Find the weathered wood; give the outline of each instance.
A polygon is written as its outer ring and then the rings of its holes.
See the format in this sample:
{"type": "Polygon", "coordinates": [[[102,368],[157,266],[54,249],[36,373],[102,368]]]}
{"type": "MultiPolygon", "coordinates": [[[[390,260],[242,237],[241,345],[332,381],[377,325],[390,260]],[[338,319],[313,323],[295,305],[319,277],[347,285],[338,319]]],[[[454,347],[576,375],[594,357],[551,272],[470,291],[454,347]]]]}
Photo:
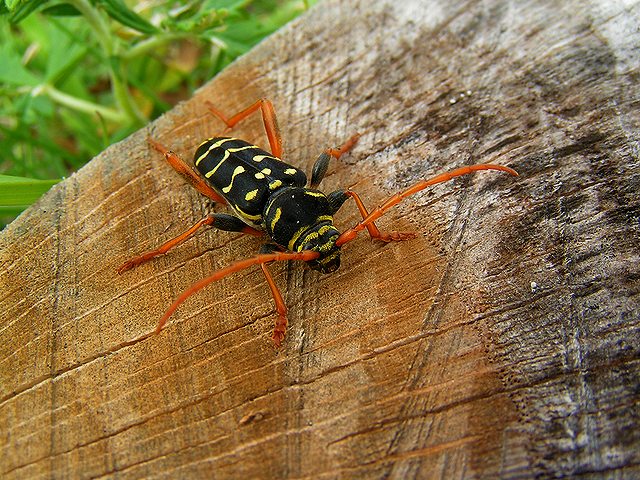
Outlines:
{"type": "MultiPolygon", "coordinates": [[[[57,187],[6,229],[0,237],[0,477],[5,478],[82,477],[325,478],[507,478],[573,476],[629,478],[640,474],[640,328],[639,301],[639,122],[639,2],[441,1],[326,1],[242,58],[184,103],[136,135],[112,147],[57,187]],[[421,232],[418,240],[384,246],[361,237],[345,249],[341,270],[326,277],[295,264],[272,268],[290,308],[290,329],[282,350],[275,352],[269,339],[274,318],[272,301],[263,277],[252,269],[208,287],[182,306],[159,337],[151,334],[162,312],[182,290],[214,270],[257,251],[259,240],[215,231],[205,232],[164,257],[118,277],[117,265],[173,236],[212,209],[206,200],[185,184],[144,141],[151,134],[188,158],[200,140],[223,129],[205,110],[205,98],[230,114],[260,97],[272,99],[278,111],[288,160],[308,169],[319,152],[358,131],[363,134],[357,148],[329,170],[325,190],[353,184],[371,205],[421,178],[467,163],[496,162],[517,168],[520,178],[487,171],[429,190],[403,203],[380,223],[388,228],[421,232]]],[[[239,127],[235,134],[266,145],[258,117],[239,127]]],[[[349,205],[336,217],[344,229],[358,220],[356,209],[349,205]]]]}

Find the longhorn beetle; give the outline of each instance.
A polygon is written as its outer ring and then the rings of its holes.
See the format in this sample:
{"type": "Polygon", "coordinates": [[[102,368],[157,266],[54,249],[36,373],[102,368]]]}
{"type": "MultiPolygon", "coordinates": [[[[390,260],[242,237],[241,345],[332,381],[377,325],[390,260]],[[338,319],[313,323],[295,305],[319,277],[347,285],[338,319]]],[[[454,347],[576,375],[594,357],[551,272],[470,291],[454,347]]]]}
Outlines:
{"type": "Polygon", "coordinates": [[[392,232],[380,232],[374,222],[387,211],[405,198],[433,185],[480,170],[496,170],[518,175],[513,169],[501,165],[481,164],[461,167],[420,182],[388,199],[369,213],[357,193],[349,189],[335,191],[326,195],[317,188],[326,173],[331,157],[337,159],[352,148],[360,135],[354,135],[338,148],[325,150],[316,160],[312,170],[309,186],[304,172],[282,161],[282,143],[273,105],[269,100],[261,99],[228,119],[212,105],[208,104],[209,111],[226,124],[226,133],[243,119],[260,109],[271,151],[270,153],[242,140],[224,136],[209,138],[197,147],[194,157],[195,166],[200,175],[177,155],[155,140],[148,138],[149,144],[164,156],[171,166],[201,193],[214,201],[227,204],[235,214],[214,213],[206,216],[186,231],[153,250],[126,262],[117,269],[120,274],[169,251],[195,234],[200,227],[207,225],[223,230],[258,236],[267,236],[271,241],[263,246],[258,255],[232,264],[195,283],[175,300],[158,323],[156,333],[160,331],[174,311],[191,295],[223,277],[254,265],[260,265],[275,302],[277,317],[272,338],[275,345],[279,347],[285,335],[287,323],[287,309],[282,296],[266,266],[270,261],[303,260],[313,269],[327,274],[339,268],[341,247],[355,238],[360,231],[367,229],[370,237],[386,242],[407,240],[416,237],[414,233],[392,232]],[[353,199],[362,217],[362,221],[341,233],[333,224],[333,216],[349,197],[353,199]]]}

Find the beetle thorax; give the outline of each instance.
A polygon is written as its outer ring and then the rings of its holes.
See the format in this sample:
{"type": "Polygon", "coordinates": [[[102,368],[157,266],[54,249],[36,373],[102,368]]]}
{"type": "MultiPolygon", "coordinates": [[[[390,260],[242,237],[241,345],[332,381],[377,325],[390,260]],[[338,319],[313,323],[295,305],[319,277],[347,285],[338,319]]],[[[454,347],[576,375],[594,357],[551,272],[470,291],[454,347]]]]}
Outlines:
{"type": "Polygon", "coordinates": [[[312,268],[326,273],[334,271],[339,267],[340,259],[339,255],[340,250],[335,243],[340,234],[333,224],[330,205],[324,193],[312,189],[300,187],[284,187],[271,196],[267,203],[263,214],[265,230],[275,243],[290,251],[312,250],[320,253],[320,257],[308,263],[312,268]]]}

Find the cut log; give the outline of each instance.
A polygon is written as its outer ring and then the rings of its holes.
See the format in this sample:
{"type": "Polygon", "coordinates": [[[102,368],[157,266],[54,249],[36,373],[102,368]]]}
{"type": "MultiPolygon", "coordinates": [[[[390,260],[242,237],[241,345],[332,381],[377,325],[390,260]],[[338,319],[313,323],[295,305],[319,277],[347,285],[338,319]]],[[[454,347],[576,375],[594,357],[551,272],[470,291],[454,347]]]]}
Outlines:
{"type": "MultiPolygon", "coordinates": [[[[578,476],[625,479],[640,476],[640,251],[640,133],[640,3],[596,1],[327,1],[261,44],[165,116],[105,152],[56,187],[3,231],[0,237],[0,477],[5,478],[68,478],[115,476],[119,478],[516,478],[578,476]],[[275,104],[284,140],[286,161],[309,171],[317,154],[360,132],[358,146],[331,166],[322,188],[327,192],[352,185],[370,207],[419,180],[465,164],[496,163],[516,168],[521,177],[479,171],[409,198],[379,221],[381,229],[418,232],[415,240],[388,244],[369,241],[365,234],[344,247],[339,271],[325,276],[298,263],[273,265],[272,271],[289,308],[289,331],[280,351],[269,339],[275,319],[273,301],[260,269],[248,269],[208,286],[179,307],[159,336],[152,333],[171,301],[196,281],[259,250],[260,239],[209,229],[162,257],[118,276],[116,270],[124,261],[162,244],[213,210],[222,211],[185,183],[145,141],[149,135],[189,159],[202,139],[221,133],[225,126],[207,111],[205,101],[230,114],[265,96],[275,104]]],[[[234,128],[233,135],[269,147],[258,115],[234,128]]],[[[357,209],[348,202],[334,219],[344,230],[359,221],[357,209]]]]}

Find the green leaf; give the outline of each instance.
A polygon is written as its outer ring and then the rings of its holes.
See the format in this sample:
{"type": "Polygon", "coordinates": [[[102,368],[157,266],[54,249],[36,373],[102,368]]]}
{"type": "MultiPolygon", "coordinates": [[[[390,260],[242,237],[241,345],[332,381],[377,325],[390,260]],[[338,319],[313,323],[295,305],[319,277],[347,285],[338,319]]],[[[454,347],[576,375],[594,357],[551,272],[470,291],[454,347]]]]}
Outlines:
{"type": "MultiPolygon", "coordinates": [[[[12,207],[0,205],[0,216],[5,217],[15,217],[25,210],[30,205],[10,206],[12,207]]],[[[4,227],[9,220],[10,222],[13,218],[0,218],[0,229],[4,227]]]]}
{"type": "Polygon", "coordinates": [[[237,10],[246,6],[251,3],[251,1],[243,0],[206,0],[202,7],[203,10],[222,9],[233,10],[237,10]]]}
{"type": "Polygon", "coordinates": [[[64,38],[60,38],[59,45],[63,48],[56,48],[51,50],[47,59],[47,63],[45,75],[47,83],[56,84],[60,78],[62,78],[77,68],[78,64],[83,60],[89,49],[76,43],[71,42],[64,38]]]}
{"type": "Polygon", "coordinates": [[[44,15],[57,16],[67,17],[68,16],[78,16],[82,14],[75,6],[65,3],[57,4],[47,8],[43,9],[42,12],[44,15]]]}
{"type": "Polygon", "coordinates": [[[149,34],[155,33],[159,30],[146,20],[130,9],[127,6],[122,0],[99,0],[98,4],[104,7],[105,10],[110,17],[124,25],[142,33],[149,34]]]}
{"type": "Polygon", "coordinates": [[[22,86],[35,86],[41,83],[41,81],[23,66],[20,57],[16,52],[12,50],[10,44],[0,45],[0,83],[22,86]]]}
{"type": "Polygon", "coordinates": [[[16,9],[20,4],[30,3],[31,2],[20,0],[4,0],[4,2],[9,10],[12,11],[16,9]]]}
{"type": "Polygon", "coordinates": [[[0,175],[0,206],[9,207],[13,207],[29,205],[36,201],[41,195],[61,180],[38,180],[29,178],[4,175],[0,175]]]}
{"type": "Polygon", "coordinates": [[[49,0],[29,0],[25,1],[17,0],[5,0],[7,6],[10,12],[11,10],[10,21],[11,23],[16,24],[44,5],[49,0]]]}

